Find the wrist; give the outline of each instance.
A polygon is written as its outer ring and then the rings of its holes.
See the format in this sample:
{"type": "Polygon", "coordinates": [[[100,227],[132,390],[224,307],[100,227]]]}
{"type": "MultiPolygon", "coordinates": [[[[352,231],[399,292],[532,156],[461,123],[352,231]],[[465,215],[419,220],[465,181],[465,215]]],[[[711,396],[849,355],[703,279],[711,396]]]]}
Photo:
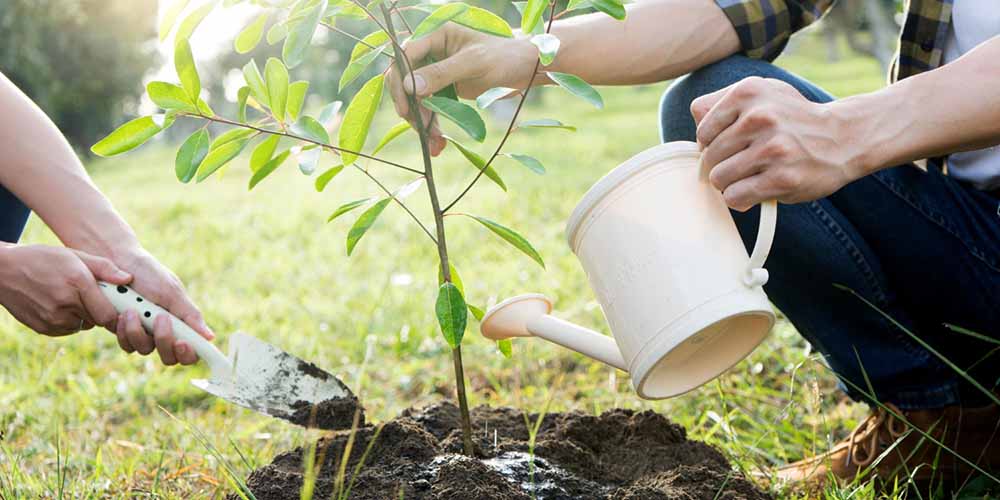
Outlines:
{"type": "Polygon", "coordinates": [[[532,35],[527,35],[519,30],[514,30],[514,36],[510,42],[512,44],[508,53],[512,54],[515,61],[516,67],[511,73],[516,76],[508,83],[510,87],[522,90],[527,88],[530,81],[532,87],[547,85],[552,83],[545,73],[548,68],[538,64],[537,72],[532,82],[532,74],[535,70],[539,55],[538,49],[531,41],[532,35]]]}
{"type": "Polygon", "coordinates": [[[854,181],[884,168],[884,148],[879,146],[882,140],[881,131],[875,122],[880,114],[866,94],[838,100],[824,104],[829,114],[836,139],[836,143],[841,151],[841,164],[849,181],[854,181]]]}

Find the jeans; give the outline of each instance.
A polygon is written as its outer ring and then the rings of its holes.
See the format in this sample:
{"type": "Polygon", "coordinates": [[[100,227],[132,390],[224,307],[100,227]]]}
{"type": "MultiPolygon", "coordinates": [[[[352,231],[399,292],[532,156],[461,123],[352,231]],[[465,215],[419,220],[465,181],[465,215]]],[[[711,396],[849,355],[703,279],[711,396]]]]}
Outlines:
{"type": "Polygon", "coordinates": [[[0,241],[14,243],[18,241],[24,228],[30,213],[29,208],[4,187],[0,185],[0,241]]]}
{"type": "MultiPolygon", "coordinates": [[[[807,203],[779,205],[775,240],[766,266],[771,276],[764,289],[775,305],[822,355],[851,397],[863,401],[873,391],[875,400],[894,403],[904,409],[929,409],[950,405],[981,406],[990,399],[897,326],[853,294],[833,285],[844,285],[886,313],[987,388],[995,389],[1000,375],[1000,364],[990,351],[999,346],[947,328],[950,323],[1000,340],[1000,200],[946,176],[932,166],[926,173],[909,164],[883,170],[856,181],[823,199],[807,203]]],[[[689,110],[692,100],[751,76],[779,79],[793,86],[810,101],[829,102],[834,98],[816,86],[769,63],[735,55],[701,69],[674,83],[663,97],[660,110],[662,141],[694,141],[696,128],[689,110]]],[[[748,249],[753,247],[760,212],[756,208],[745,213],[731,212],[748,249]]]]}

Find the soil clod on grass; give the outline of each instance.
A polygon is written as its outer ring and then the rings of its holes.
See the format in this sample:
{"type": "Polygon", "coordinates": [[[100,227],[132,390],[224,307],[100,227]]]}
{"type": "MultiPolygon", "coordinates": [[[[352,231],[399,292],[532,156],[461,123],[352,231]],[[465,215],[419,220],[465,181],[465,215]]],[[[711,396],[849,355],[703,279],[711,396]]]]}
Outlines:
{"type": "MultiPolygon", "coordinates": [[[[770,498],[731,467],[720,451],[706,444],[687,439],[685,430],[655,412],[614,409],[595,417],[576,412],[547,414],[540,425],[534,449],[529,449],[529,428],[539,416],[523,414],[512,408],[477,407],[472,411],[477,457],[462,456],[458,410],[452,403],[440,403],[421,410],[407,410],[381,427],[365,426],[357,429],[352,443],[350,431],[339,431],[318,440],[315,459],[320,468],[315,477],[313,498],[440,500],[446,499],[513,500],[707,499],[754,500],[770,498]],[[339,473],[344,455],[348,455],[344,474],[339,473]]],[[[298,500],[305,476],[303,465],[308,448],[299,448],[277,456],[272,463],[252,472],[246,483],[258,500],[298,500]]]]}

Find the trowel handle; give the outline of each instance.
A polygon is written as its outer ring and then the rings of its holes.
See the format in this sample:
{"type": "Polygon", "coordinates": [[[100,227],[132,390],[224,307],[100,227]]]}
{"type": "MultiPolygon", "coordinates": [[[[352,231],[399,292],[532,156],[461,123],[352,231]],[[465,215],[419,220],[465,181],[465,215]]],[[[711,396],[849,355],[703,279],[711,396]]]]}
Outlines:
{"type": "Polygon", "coordinates": [[[211,343],[171,313],[143,297],[127,286],[98,281],[99,288],[119,313],[123,313],[127,310],[134,310],[138,315],[141,323],[147,333],[152,335],[155,317],[160,314],[166,314],[171,320],[173,333],[176,339],[183,341],[193,348],[197,355],[208,364],[213,374],[231,372],[231,365],[226,356],[211,343]]]}

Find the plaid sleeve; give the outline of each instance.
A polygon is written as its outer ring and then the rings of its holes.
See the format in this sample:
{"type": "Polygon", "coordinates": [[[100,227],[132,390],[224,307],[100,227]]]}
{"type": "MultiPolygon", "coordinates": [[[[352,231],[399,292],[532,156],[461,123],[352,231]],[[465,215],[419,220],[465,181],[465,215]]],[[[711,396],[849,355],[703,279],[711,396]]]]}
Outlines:
{"type": "Polygon", "coordinates": [[[722,9],[736,30],[744,53],[749,57],[771,61],[779,55],[787,43],[791,34],[809,25],[819,19],[831,6],[835,0],[715,0],[716,4],[722,9]]]}

